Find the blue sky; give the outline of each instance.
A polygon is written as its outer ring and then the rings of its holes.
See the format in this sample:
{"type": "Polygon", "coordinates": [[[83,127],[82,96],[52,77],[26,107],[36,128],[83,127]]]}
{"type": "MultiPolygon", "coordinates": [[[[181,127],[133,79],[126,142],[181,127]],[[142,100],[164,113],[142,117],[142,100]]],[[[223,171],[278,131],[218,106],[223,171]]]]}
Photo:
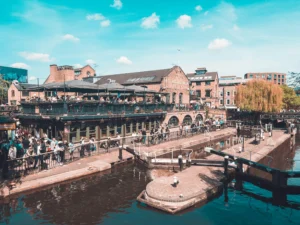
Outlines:
{"type": "Polygon", "coordinates": [[[0,28],[1,64],[7,66],[28,67],[31,82],[35,82],[33,77],[38,77],[43,81],[49,74],[49,64],[81,66],[88,63],[96,67],[98,75],[167,68],[175,64],[179,65],[187,72],[192,72],[197,67],[206,67],[210,71],[218,71],[220,75],[242,75],[248,72],[279,71],[277,72],[300,71],[300,0],[267,0],[263,1],[253,0],[235,0],[229,1],[207,0],[85,0],[12,0],[1,1],[0,28]]]}

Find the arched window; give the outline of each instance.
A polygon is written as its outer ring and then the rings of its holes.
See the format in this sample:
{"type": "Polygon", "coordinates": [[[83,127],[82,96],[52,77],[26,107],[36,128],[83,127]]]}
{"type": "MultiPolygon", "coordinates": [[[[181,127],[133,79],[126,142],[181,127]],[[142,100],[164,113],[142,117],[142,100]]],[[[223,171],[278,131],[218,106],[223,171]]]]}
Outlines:
{"type": "Polygon", "coordinates": [[[191,116],[187,115],[186,115],[183,120],[183,125],[191,125],[192,124],[192,120],[191,116]]]}
{"type": "Polygon", "coordinates": [[[196,122],[201,121],[203,121],[203,116],[200,114],[198,114],[195,119],[196,122]]]}
{"type": "Polygon", "coordinates": [[[87,71],[87,76],[90,77],[91,75],[90,71],[87,71]]]}
{"type": "Polygon", "coordinates": [[[181,92],[179,95],[179,104],[183,104],[182,103],[183,94],[181,92]]]}
{"type": "Polygon", "coordinates": [[[15,90],[11,90],[11,96],[14,97],[15,97],[15,90]]]}
{"type": "Polygon", "coordinates": [[[169,120],[168,123],[169,127],[174,127],[179,125],[179,120],[176,116],[172,116],[169,120]]]}
{"type": "Polygon", "coordinates": [[[172,96],[172,103],[175,103],[176,101],[176,93],[173,93],[172,96]]]}

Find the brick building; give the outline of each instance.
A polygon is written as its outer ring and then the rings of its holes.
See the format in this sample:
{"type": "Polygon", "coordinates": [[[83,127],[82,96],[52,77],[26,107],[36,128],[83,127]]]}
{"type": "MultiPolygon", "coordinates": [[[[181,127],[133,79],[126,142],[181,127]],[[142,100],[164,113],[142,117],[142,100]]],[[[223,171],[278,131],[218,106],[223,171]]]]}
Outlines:
{"type": "Polygon", "coordinates": [[[206,68],[196,68],[195,73],[187,74],[190,83],[191,99],[198,101],[207,105],[212,108],[218,107],[219,103],[218,92],[219,86],[219,82],[218,73],[216,72],[207,72],[206,68]]]}
{"type": "Polygon", "coordinates": [[[11,105],[20,105],[21,102],[27,100],[25,99],[30,98],[34,96],[38,96],[43,97],[44,93],[43,92],[39,93],[35,92],[30,92],[26,89],[29,88],[33,87],[38,86],[34,84],[20,83],[17,81],[13,81],[8,90],[8,104],[11,105]]]}
{"type": "Polygon", "coordinates": [[[64,66],[58,66],[54,64],[52,65],[50,65],[50,75],[49,75],[44,83],[58,82],[62,82],[72,80],[81,80],[86,77],[92,77],[96,75],[96,73],[94,69],[89,65],[87,65],[81,68],[77,68],[75,69],[74,67],[66,65],[64,66]]]}
{"type": "MultiPolygon", "coordinates": [[[[94,78],[97,80],[96,84],[105,84],[109,82],[115,82],[124,85],[131,85],[135,84],[140,86],[144,86],[151,90],[164,93],[169,93],[169,101],[176,104],[179,108],[186,104],[189,104],[190,99],[189,92],[189,81],[183,70],[179,66],[175,66],[171,68],[158,70],[137,72],[128,73],[111,75],[100,76],[94,78]]],[[[83,80],[92,82],[90,78],[84,78],[83,80]]]]}
{"type": "Polygon", "coordinates": [[[273,72],[264,72],[262,73],[246,73],[244,76],[245,79],[262,79],[273,82],[274,83],[280,85],[286,84],[286,79],[287,75],[285,73],[273,72]]]}

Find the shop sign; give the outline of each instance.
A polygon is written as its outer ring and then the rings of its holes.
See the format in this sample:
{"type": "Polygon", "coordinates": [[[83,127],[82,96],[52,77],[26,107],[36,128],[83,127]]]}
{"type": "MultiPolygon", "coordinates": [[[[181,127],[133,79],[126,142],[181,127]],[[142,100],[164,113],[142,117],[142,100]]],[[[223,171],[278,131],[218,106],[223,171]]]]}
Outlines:
{"type": "Polygon", "coordinates": [[[5,124],[0,124],[0,130],[3,130],[1,131],[6,130],[15,130],[16,128],[16,124],[14,123],[3,123],[5,124]]]}

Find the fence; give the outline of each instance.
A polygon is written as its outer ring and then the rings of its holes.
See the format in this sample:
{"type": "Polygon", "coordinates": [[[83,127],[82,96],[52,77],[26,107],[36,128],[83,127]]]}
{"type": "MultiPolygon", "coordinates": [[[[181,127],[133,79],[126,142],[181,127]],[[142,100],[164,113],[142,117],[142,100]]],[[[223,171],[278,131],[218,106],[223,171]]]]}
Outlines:
{"type": "Polygon", "coordinates": [[[11,178],[15,178],[38,172],[42,170],[54,168],[81,158],[106,153],[113,151],[118,150],[119,146],[128,147],[134,150],[137,155],[143,156],[143,158],[147,158],[149,156],[139,149],[141,147],[151,146],[166,142],[190,137],[201,134],[209,135],[210,131],[214,131],[218,129],[216,128],[223,129],[227,126],[203,126],[190,128],[190,129],[174,131],[167,133],[156,133],[153,135],[149,135],[141,136],[143,135],[107,139],[92,143],[80,144],[75,145],[72,147],[68,147],[63,151],[50,151],[36,155],[22,157],[10,160],[7,160],[7,165],[8,169],[6,173],[6,177],[11,178]]]}

